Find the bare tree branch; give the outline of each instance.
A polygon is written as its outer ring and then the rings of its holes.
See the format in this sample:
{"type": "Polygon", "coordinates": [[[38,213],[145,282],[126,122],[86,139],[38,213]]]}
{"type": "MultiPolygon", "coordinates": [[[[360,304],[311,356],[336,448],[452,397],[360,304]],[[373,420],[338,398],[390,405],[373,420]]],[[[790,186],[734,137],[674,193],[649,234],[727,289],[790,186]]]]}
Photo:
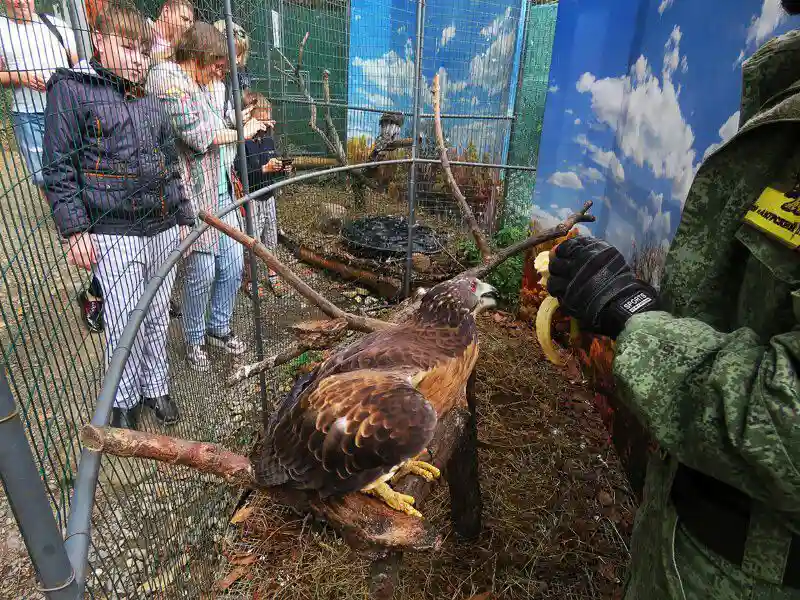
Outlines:
{"type": "Polygon", "coordinates": [[[323,73],[323,96],[324,116],[326,125],[333,144],[335,146],[337,155],[340,161],[344,165],[348,162],[345,150],[332,119],[330,109],[330,72],[326,69],[323,73]]]}
{"type": "Polygon", "coordinates": [[[262,243],[236,228],[229,225],[218,218],[201,210],[200,219],[248,248],[274,271],[280,275],[286,283],[319,308],[324,314],[333,319],[344,318],[351,329],[364,332],[370,332],[393,327],[393,325],[383,321],[351,314],[344,311],[314,290],[303,281],[299,277],[272,254],[262,243]]]}
{"type": "Polygon", "coordinates": [[[450,166],[447,148],[444,141],[441,117],[441,93],[438,73],[433,77],[432,98],[434,113],[434,121],[435,133],[442,167],[447,182],[453,195],[457,201],[463,216],[467,222],[484,263],[488,262],[491,257],[491,251],[471,208],[456,181],[450,166]]]}
{"type": "Polygon", "coordinates": [[[505,248],[496,254],[490,256],[489,261],[465,272],[467,274],[480,278],[485,276],[511,257],[538,245],[565,236],[578,223],[595,222],[595,216],[587,214],[592,205],[592,201],[587,201],[579,212],[573,214],[554,227],[537,234],[530,236],[524,240],[505,248]]]}

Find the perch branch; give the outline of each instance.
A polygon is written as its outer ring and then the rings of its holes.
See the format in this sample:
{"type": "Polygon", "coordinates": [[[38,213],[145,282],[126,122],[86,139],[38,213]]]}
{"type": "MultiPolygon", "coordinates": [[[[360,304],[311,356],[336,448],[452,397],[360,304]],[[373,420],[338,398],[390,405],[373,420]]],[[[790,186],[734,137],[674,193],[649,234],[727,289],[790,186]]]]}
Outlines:
{"type": "Polygon", "coordinates": [[[295,290],[319,308],[324,314],[333,319],[344,318],[351,329],[364,332],[371,332],[392,327],[392,325],[383,321],[351,314],[344,311],[310,287],[271,253],[267,249],[262,243],[236,228],[225,223],[216,217],[201,210],[200,216],[201,220],[245,246],[277,273],[295,290]]]}
{"type": "MultiPolygon", "coordinates": [[[[87,425],[80,431],[85,448],[116,456],[149,459],[183,466],[220,477],[231,485],[261,489],[272,498],[299,511],[309,511],[329,524],[342,535],[350,547],[374,557],[384,556],[388,550],[421,550],[437,548],[441,545],[441,537],[423,520],[395,511],[379,500],[360,493],[351,493],[342,497],[321,499],[316,493],[279,487],[266,488],[257,481],[249,459],[231,452],[215,444],[178,439],[158,434],[124,429],[104,428],[87,425]]],[[[447,465],[460,439],[468,417],[464,409],[455,409],[441,419],[429,448],[432,455],[431,462],[442,469],[447,465]]],[[[433,484],[410,474],[393,487],[403,493],[415,495],[417,507],[423,504],[433,484]]]]}
{"type": "Polygon", "coordinates": [[[80,432],[84,447],[91,450],[122,457],[135,457],[155,460],[175,465],[184,465],[200,472],[219,476],[232,486],[252,487],[256,485],[254,471],[250,462],[246,457],[231,452],[215,444],[183,440],[166,436],[127,429],[101,428],[91,425],[85,425],[80,432]]]}
{"type": "Polygon", "coordinates": [[[296,342],[285,350],[258,362],[243,366],[236,370],[228,380],[228,385],[233,386],[249,378],[287,363],[303,354],[309,349],[296,342]]]}
{"type": "Polygon", "coordinates": [[[434,125],[441,165],[447,181],[453,195],[457,201],[463,216],[467,222],[484,263],[488,262],[491,257],[491,252],[472,210],[457,183],[451,169],[448,155],[448,151],[444,141],[443,130],[441,118],[441,92],[438,74],[433,77],[432,94],[432,100],[434,111],[434,125]]]}
{"type": "Polygon", "coordinates": [[[323,72],[322,86],[323,86],[324,117],[329,136],[332,138],[332,142],[335,147],[337,155],[342,164],[348,164],[347,156],[331,116],[330,107],[330,73],[326,68],[323,72]]]}
{"type": "Polygon", "coordinates": [[[594,222],[595,216],[587,214],[592,206],[592,201],[587,201],[580,211],[571,215],[554,227],[529,237],[504,249],[496,254],[491,256],[488,262],[468,270],[464,273],[480,278],[485,276],[511,257],[537,245],[565,236],[576,225],[580,223],[594,222]]]}
{"type": "Polygon", "coordinates": [[[322,350],[332,347],[342,340],[349,328],[347,321],[343,318],[320,321],[304,322],[290,327],[297,340],[287,349],[275,355],[256,363],[240,367],[228,380],[229,385],[234,385],[248,378],[286,363],[300,356],[305,352],[311,350],[322,350]]]}
{"type": "MultiPolygon", "coordinates": [[[[297,63],[293,64],[280,50],[275,49],[289,68],[288,74],[297,86],[301,94],[309,104],[310,117],[309,126],[320,137],[330,153],[335,155],[340,166],[348,166],[347,156],[337,131],[329,114],[330,107],[329,74],[327,69],[323,75],[323,86],[326,97],[326,114],[325,118],[331,137],[320,128],[317,123],[317,117],[318,111],[317,104],[301,74],[302,61],[304,52],[310,33],[306,32],[299,46],[297,63]]],[[[353,176],[363,184],[374,189],[377,184],[365,176],[361,170],[351,172],[353,176]]]]}

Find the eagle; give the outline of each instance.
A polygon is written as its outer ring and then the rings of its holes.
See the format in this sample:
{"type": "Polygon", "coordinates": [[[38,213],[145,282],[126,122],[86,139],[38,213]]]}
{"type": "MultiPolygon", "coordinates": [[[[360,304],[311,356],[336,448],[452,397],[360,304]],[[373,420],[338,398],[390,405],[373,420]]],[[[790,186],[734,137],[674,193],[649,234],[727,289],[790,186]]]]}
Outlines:
{"type": "Polygon", "coordinates": [[[416,517],[423,517],[413,506],[415,498],[392,490],[390,483],[411,472],[431,481],[441,475],[436,467],[419,459],[432,439],[439,419],[464,401],[467,381],[478,359],[478,340],[475,315],[496,305],[497,290],[475,277],[463,276],[437,285],[424,294],[419,307],[406,321],[392,328],[371,333],[334,354],[310,372],[296,380],[290,392],[270,418],[261,452],[255,465],[257,480],[264,485],[317,491],[321,497],[335,497],[358,491],[377,497],[394,509],[416,517]]]}

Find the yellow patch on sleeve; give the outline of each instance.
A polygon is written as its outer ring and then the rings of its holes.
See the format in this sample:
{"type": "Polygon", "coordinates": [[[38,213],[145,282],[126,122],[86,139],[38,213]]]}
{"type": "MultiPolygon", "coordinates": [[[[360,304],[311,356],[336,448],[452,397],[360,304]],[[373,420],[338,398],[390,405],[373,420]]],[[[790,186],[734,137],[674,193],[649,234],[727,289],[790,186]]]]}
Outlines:
{"type": "Polygon", "coordinates": [[[793,249],[800,247],[800,198],[790,198],[783,193],[768,186],[744,216],[744,222],[793,249]]]}

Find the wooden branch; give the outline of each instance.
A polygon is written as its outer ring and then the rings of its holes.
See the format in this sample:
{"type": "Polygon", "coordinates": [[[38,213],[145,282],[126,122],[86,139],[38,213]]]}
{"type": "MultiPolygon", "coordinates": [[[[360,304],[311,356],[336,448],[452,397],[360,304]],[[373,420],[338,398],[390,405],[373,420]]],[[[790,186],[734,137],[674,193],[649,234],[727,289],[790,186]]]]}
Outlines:
{"type": "Polygon", "coordinates": [[[236,385],[249,378],[287,363],[305,353],[308,349],[295,341],[290,347],[276,354],[261,361],[240,367],[228,378],[228,385],[232,386],[236,385]]]}
{"type": "Polygon", "coordinates": [[[348,163],[346,153],[331,116],[330,107],[330,73],[326,68],[323,72],[322,86],[323,86],[324,117],[328,132],[336,149],[340,162],[344,165],[348,163]]]}
{"type": "Polygon", "coordinates": [[[122,457],[134,457],[155,460],[175,465],[183,465],[207,474],[219,476],[231,485],[245,487],[255,487],[256,482],[253,468],[248,458],[231,452],[215,444],[183,440],[167,436],[127,429],[101,428],[88,424],[81,429],[81,437],[84,447],[96,451],[122,457]]]}
{"type": "Polygon", "coordinates": [[[379,320],[347,313],[322,296],[303,281],[299,277],[272,254],[262,243],[236,228],[229,225],[213,215],[209,214],[205,211],[201,211],[199,218],[211,226],[245,246],[264,262],[284,280],[290,286],[320,309],[327,316],[334,319],[342,318],[346,320],[350,328],[358,331],[369,332],[391,328],[392,324],[379,320]]]}
{"type": "Polygon", "coordinates": [[[279,232],[278,237],[280,242],[299,260],[315,267],[327,270],[337,274],[345,280],[355,282],[390,300],[397,298],[402,289],[402,282],[394,278],[378,274],[346,264],[340,260],[323,256],[283,234],[279,232]]]}
{"type": "Polygon", "coordinates": [[[467,383],[466,396],[469,415],[458,444],[449,461],[446,471],[450,497],[451,519],[456,535],[465,540],[474,540],[479,536],[482,528],[482,503],[479,473],[477,415],[477,407],[475,393],[476,373],[474,369],[467,383]]]}
{"type": "Polygon", "coordinates": [[[463,217],[467,222],[484,263],[488,262],[491,257],[491,251],[471,208],[467,202],[456,181],[451,169],[447,149],[444,140],[441,116],[441,93],[438,73],[433,77],[432,98],[434,113],[434,127],[440,156],[440,160],[445,177],[453,195],[457,201],[463,217]]]}
{"type": "Polygon", "coordinates": [[[214,444],[178,439],[158,434],[125,429],[103,428],[87,425],[80,431],[85,448],[117,456],[156,460],[170,464],[177,464],[220,477],[229,484],[260,489],[276,500],[299,511],[309,511],[332,526],[352,548],[372,556],[378,556],[392,550],[424,550],[441,547],[441,538],[433,529],[428,528],[424,520],[395,511],[379,500],[360,493],[352,493],[339,498],[322,500],[316,493],[284,488],[265,488],[256,481],[251,463],[246,457],[232,453],[214,444]]]}
{"type": "Polygon", "coordinates": [[[333,347],[344,339],[345,335],[349,328],[347,321],[343,318],[329,320],[304,322],[290,326],[290,329],[298,339],[282,352],[256,363],[245,365],[236,370],[227,383],[232,386],[258,374],[284,364],[311,350],[323,350],[333,347]]]}
{"type": "Polygon", "coordinates": [[[592,201],[587,201],[579,212],[574,213],[562,222],[554,227],[525,239],[504,249],[491,257],[487,263],[468,270],[463,274],[481,278],[485,276],[509,258],[538,245],[565,236],[578,223],[595,222],[595,216],[587,214],[593,204],[592,201]]]}
{"type": "MultiPolygon", "coordinates": [[[[84,447],[115,456],[143,458],[181,465],[220,477],[229,484],[260,489],[276,500],[299,511],[309,511],[329,524],[340,533],[351,548],[374,558],[385,556],[387,551],[438,549],[441,544],[441,537],[421,519],[395,511],[379,500],[357,492],[337,498],[322,499],[315,493],[281,487],[266,488],[257,482],[249,459],[231,452],[215,444],[177,439],[158,434],[124,429],[101,428],[86,424],[81,431],[84,447]]],[[[432,463],[441,469],[445,469],[461,437],[469,416],[468,411],[457,407],[441,419],[429,448],[432,463]]],[[[393,487],[400,492],[413,495],[416,500],[415,507],[422,507],[434,483],[428,482],[414,475],[409,475],[393,487]]]]}

